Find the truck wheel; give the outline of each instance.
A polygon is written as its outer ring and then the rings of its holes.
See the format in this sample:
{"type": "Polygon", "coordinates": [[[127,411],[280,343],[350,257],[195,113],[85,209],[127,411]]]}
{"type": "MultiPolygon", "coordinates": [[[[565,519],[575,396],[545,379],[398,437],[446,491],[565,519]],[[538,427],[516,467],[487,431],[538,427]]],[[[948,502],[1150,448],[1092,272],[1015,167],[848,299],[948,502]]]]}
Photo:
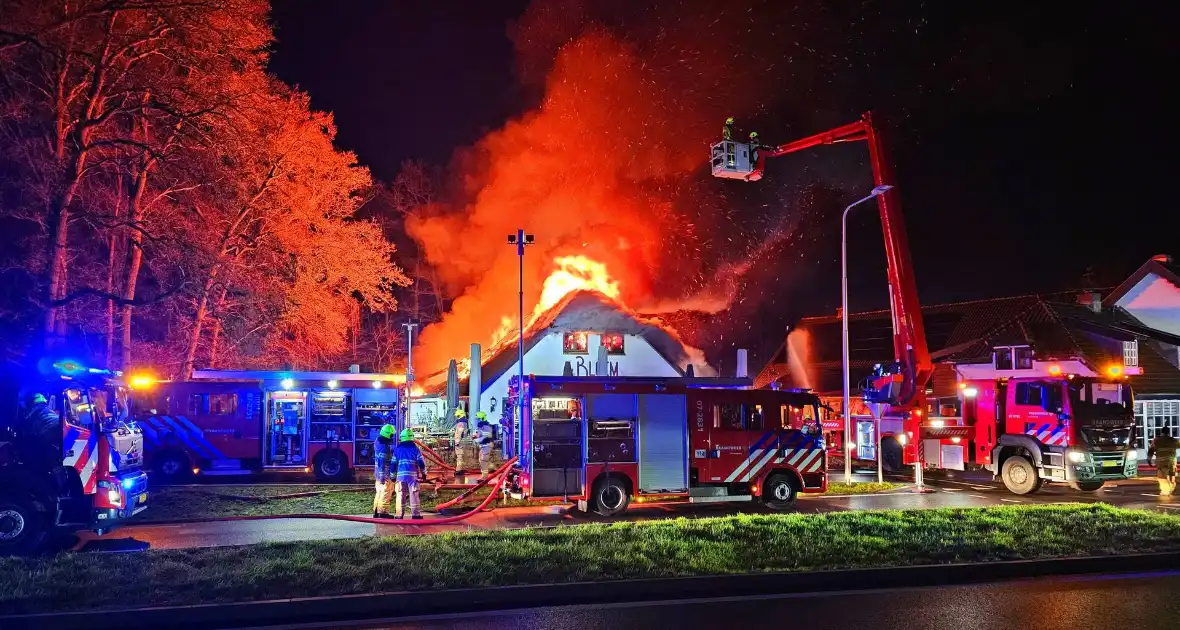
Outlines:
{"type": "Polygon", "coordinates": [[[882,458],[882,467],[884,471],[891,472],[897,472],[904,469],[903,456],[903,450],[901,444],[892,435],[882,438],[880,445],[880,455],[882,458]]]}
{"type": "Polygon", "coordinates": [[[1029,459],[1023,456],[1015,455],[1005,460],[1002,469],[1001,477],[1006,488],[1011,492],[1018,495],[1024,495],[1034,493],[1040,488],[1042,481],[1035,467],[1029,459]]]}
{"type": "Polygon", "coordinates": [[[349,468],[343,452],[333,449],[321,453],[317,458],[314,468],[317,481],[328,483],[337,483],[345,481],[349,474],[349,468]]]}
{"type": "Polygon", "coordinates": [[[790,477],[782,474],[776,474],[768,478],[762,489],[761,500],[768,508],[778,511],[790,509],[794,504],[797,498],[798,490],[790,477]]]}
{"type": "Polygon", "coordinates": [[[1104,481],[1091,481],[1087,482],[1079,481],[1071,482],[1070,484],[1073,489],[1086,492],[1093,492],[1103,487],[1104,481]]]}
{"type": "Polygon", "coordinates": [[[591,509],[599,515],[608,517],[616,515],[624,511],[628,506],[631,498],[624,484],[614,477],[607,477],[595,483],[591,498],[591,509]]]}
{"type": "Polygon", "coordinates": [[[160,454],[156,459],[153,472],[156,476],[155,481],[166,483],[178,483],[188,480],[192,474],[191,464],[184,454],[174,451],[160,454]]]}
{"type": "Polygon", "coordinates": [[[45,515],[37,510],[32,501],[8,497],[0,498],[0,555],[19,555],[30,554],[40,549],[46,538],[47,534],[45,515]]]}

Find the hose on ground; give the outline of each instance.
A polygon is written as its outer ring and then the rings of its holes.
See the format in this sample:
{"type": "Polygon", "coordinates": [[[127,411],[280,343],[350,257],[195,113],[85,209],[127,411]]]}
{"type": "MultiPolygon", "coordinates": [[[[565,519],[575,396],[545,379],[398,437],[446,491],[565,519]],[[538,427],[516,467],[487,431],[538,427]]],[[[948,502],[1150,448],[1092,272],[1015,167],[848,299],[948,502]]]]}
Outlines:
{"type": "MultiPolygon", "coordinates": [[[[383,525],[403,525],[426,526],[450,524],[461,521],[484,510],[498,495],[508,475],[518,458],[514,457],[508,461],[496,471],[499,475],[491,491],[474,510],[457,515],[436,519],[423,519],[417,520],[331,514],[291,514],[212,517],[174,521],[178,523],[194,523],[271,520],[286,519],[309,519],[332,520],[383,525]]],[[[453,505],[471,494],[471,490],[451,501],[436,506],[436,510],[453,505]]],[[[487,485],[494,475],[489,475],[482,483],[475,486],[487,485]]],[[[169,521],[157,521],[149,524],[154,525],[166,525],[169,521]]]]}

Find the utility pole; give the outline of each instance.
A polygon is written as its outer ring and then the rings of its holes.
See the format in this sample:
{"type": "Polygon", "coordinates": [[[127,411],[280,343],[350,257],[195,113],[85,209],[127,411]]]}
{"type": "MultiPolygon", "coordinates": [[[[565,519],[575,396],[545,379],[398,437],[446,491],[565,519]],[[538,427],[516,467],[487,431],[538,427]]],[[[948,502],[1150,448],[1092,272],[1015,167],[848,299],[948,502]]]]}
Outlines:
{"type": "MultiPolygon", "coordinates": [[[[519,328],[518,343],[518,400],[519,410],[518,422],[523,423],[523,418],[526,412],[524,390],[524,321],[523,262],[525,247],[534,243],[534,235],[525,233],[523,229],[518,229],[516,234],[507,236],[508,244],[516,246],[518,258],[518,284],[519,290],[518,299],[518,324],[519,328]]],[[[512,456],[514,448],[508,447],[506,456],[512,456]]],[[[513,430],[513,439],[517,439],[513,430]]]]}

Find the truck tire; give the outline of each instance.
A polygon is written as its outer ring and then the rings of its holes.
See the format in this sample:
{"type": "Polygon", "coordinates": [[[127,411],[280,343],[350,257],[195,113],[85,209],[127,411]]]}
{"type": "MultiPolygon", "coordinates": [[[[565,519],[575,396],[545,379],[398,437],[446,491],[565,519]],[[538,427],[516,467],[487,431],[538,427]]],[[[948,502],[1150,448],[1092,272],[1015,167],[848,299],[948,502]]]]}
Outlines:
{"type": "Polygon", "coordinates": [[[35,504],[32,500],[13,497],[0,497],[0,555],[24,555],[34,553],[40,549],[46,540],[48,532],[46,515],[37,509],[35,504]]]}
{"type": "Polygon", "coordinates": [[[903,450],[901,445],[895,437],[887,436],[881,439],[880,448],[880,455],[882,458],[882,467],[884,471],[891,472],[899,472],[905,468],[903,461],[903,450]]]}
{"type": "Polygon", "coordinates": [[[1075,481],[1070,483],[1070,485],[1073,489],[1086,492],[1093,492],[1098,490],[1103,487],[1104,481],[1098,480],[1100,481],[1075,481]]]}
{"type": "Polygon", "coordinates": [[[1023,455],[1012,455],[1005,460],[1002,467],[1001,476],[1004,485],[1011,493],[1019,495],[1026,495],[1036,492],[1041,486],[1043,481],[1033,463],[1023,455]]]}
{"type": "Polygon", "coordinates": [[[798,488],[790,476],[779,473],[770,476],[763,485],[761,499],[764,505],[772,510],[781,511],[790,509],[794,504],[798,495],[798,488]]]}
{"type": "Polygon", "coordinates": [[[153,483],[160,482],[167,484],[180,483],[188,480],[192,475],[191,463],[185,454],[177,451],[166,451],[156,456],[153,468],[153,483]]]}
{"type": "Polygon", "coordinates": [[[631,498],[625,485],[615,477],[606,477],[594,483],[591,499],[591,510],[598,515],[608,517],[616,515],[624,511],[628,506],[631,498]]]}
{"type": "Polygon", "coordinates": [[[343,452],[337,449],[329,449],[321,452],[315,459],[314,470],[317,481],[324,483],[338,483],[346,481],[350,472],[347,460],[343,452]]]}

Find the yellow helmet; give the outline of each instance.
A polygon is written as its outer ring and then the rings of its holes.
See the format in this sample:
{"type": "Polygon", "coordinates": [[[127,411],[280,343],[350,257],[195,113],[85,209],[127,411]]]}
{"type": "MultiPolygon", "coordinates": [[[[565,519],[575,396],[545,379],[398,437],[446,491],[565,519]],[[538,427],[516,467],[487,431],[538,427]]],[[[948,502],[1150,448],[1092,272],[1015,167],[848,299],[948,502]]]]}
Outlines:
{"type": "Polygon", "coordinates": [[[483,411],[478,411],[475,415],[478,420],[486,420],[487,418],[487,413],[483,411]]]}
{"type": "Polygon", "coordinates": [[[726,120],[725,124],[728,125],[732,125],[735,123],[735,119],[732,117],[728,117],[726,120]]]}
{"type": "Polygon", "coordinates": [[[465,419],[466,417],[466,413],[464,409],[460,408],[455,410],[455,418],[458,419],[465,419]]]}

